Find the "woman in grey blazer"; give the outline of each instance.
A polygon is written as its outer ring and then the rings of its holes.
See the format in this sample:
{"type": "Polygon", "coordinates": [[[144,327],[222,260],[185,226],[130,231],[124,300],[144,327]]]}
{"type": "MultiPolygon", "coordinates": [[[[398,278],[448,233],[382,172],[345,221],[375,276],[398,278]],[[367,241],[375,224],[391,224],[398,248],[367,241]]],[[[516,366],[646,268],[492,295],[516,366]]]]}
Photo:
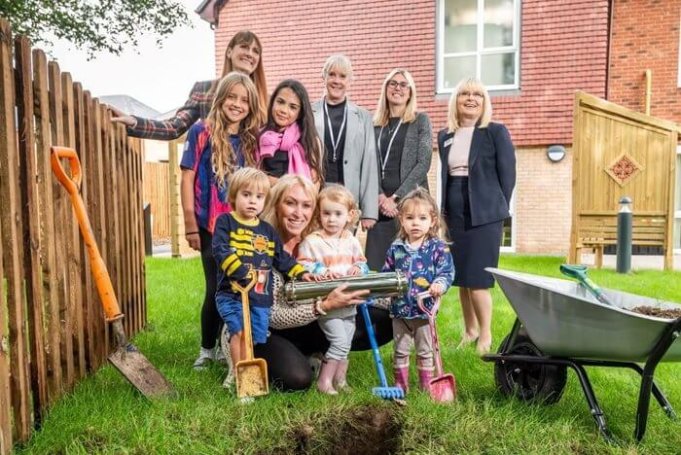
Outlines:
{"type": "Polygon", "coordinates": [[[397,218],[397,201],[418,186],[428,189],[427,174],[430,168],[432,156],[432,129],[430,120],[426,114],[417,112],[416,91],[414,81],[410,73],[403,69],[398,68],[391,71],[384,80],[374,119],[380,187],[378,199],[379,205],[379,220],[368,234],[366,252],[368,264],[371,270],[380,270],[384,263],[387,250],[396,237],[398,231],[397,218]]]}
{"type": "Polygon", "coordinates": [[[345,55],[335,54],[328,58],[323,68],[322,74],[325,85],[325,97],[312,105],[316,128],[319,136],[324,141],[324,158],[323,165],[326,183],[338,183],[348,188],[355,198],[361,211],[361,224],[364,229],[370,229],[378,218],[378,170],[376,158],[374,133],[370,113],[350,102],[346,94],[352,75],[351,61],[345,55]]]}

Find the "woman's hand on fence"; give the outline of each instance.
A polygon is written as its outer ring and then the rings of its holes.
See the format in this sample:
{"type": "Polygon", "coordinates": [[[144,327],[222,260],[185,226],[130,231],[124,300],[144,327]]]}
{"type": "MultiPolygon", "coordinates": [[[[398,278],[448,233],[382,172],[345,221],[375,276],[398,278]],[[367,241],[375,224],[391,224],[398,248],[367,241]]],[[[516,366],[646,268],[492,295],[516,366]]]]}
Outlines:
{"type": "Polygon", "coordinates": [[[107,109],[111,111],[112,115],[111,121],[117,123],[122,123],[127,126],[134,127],[137,123],[134,117],[128,115],[111,105],[107,105],[107,109]]]}

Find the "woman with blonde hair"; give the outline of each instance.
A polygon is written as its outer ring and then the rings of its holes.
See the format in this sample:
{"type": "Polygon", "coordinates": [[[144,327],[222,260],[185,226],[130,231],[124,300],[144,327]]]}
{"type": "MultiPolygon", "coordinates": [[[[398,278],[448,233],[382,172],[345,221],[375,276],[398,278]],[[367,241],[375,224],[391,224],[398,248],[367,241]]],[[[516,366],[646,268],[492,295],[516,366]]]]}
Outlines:
{"type": "Polygon", "coordinates": [[[502,236],[503,220],[509,217],[509,209],[516,178],[516,162],[514,148],[508,131],[503,124],[491,122],[492,107],[489,95],[481,81],[472,78],[461,80],[452,94],[448,112],[448,127],[438,133],[439,154],[441,161],[441,208],[446,217],[456,270],[454,285],[458,286],[465,327],[460,347],[477,340],[477,350],[481,355],[490,351],[492,340],[491,328],[492,300],[489,289],[495,284],[492,275],[485,271],[485,267],[497,267],[502,236]]]}
{"type": "Polygon", "coordinates": [[[256,138],[260,124],[257,115],[259,107],[256,87],[247,75],[237,72],[232,72],[222,79],[217,86],[212,106],[205,121],[199,121],[190,128],[180,165],[182,169],[181,194],[185,226],[185,237],[190,247],[201,252],[206,289],[201,314],[201,326],[202,338],[199,356],[193,366],[200,370],[217,357],[214,350],[221,323],[215,302],[217,270],[212,250],[212,235],[218,215],[231,212],[228,195],[230,177],[238,168],[255,165],[256,138]]]}
{"type": "Polygon", "coordinates": [[[322,77],[325,89],[323,98],[312,105],[317,132],[324,145],[324,170],[326,183],[337,183],[347,187],[357,202],[361,211],[361,225],[363,229],[371,229],[378,218],[378,172],[376,156],[374,132],[371,114],[351,101],[347,93],[354,75],[350,59],[342,54],[335,54],[328,57],[322,69],[322,77]]]}
{"type": "MultiPolygon", "coordinates": [[[[329,343],[317,322],[320,318],[335,310],[351,308],[364,301],[369,291],[347,291],[347,285],[340,285],[323,298],[298,301],[286,301],[283,289],[283,278],[278,274],[272,273],[274,301],[270,322],[270,334],[266,343],[255,346],[255,357],[262,358],[267,361],[269,380],[278,388],[285,390],[305,390],[311,386],[314,380],[311,365],[319,366],[319,354],[329,349],[329,343]]],[[[300,175],[288,174],[280,178],[271,189],[261,219],[272,225],[279,234],[284,250],[297,257],[301,243],[314,228],[313,220],[318,197],[318,189],[310,180],[300,175]]],[[[388,299],[376,299],[377,303],[369,308],[378,344],[382,345],[392,340],[392,324],[387,311],[388,299]]],[[[356,318],[351,350],[366,350],[370,348],[366,327],[360,312],[356,318]]],[[[230,388],[233,384],[233,368],[230,368],[224,385],[230,388]]],[[[223,341],[226,334],[223,330],[223,341]]]]}
{"type": "Polygon", "coordinates": [[[428,189],[427,175],[432,160],[432,129],[430,120],[425,113],[417,111],[417,100],[415,83],[410,73],[404,69],[396,68],[389,72],[383,83],[377,109],[373,117],[379,167],[379,220],[368,233],[366,252],[368,263],[371,270],[380,270],[384,264],[386,252],[398,233],[397,213],[397,204],[400,199],[419,186],[428,189]]]}
{"type": "MultiPolygon", "coordinates": [[[[196,82],[192,89],[186,102],[176,113],[174,117],[164,120],[154,120],[125,114],[109,105],[110,110],[114,113],[113,121],[125,124],[128,136],[159,140],[172,140],[178,138],[194,124],[198,119],[205,119],[211,107],[218,84],[219,79],[196,82]]],[[[248,75],[255,85],[258,96],[258,108],[256,115],[259,125],[265,124],[266,115],[267,89],[262,59],[262,46],[258,37],[252,32],[245,30],[235,34],[229,42],[226,49],[221,78],[234,71],[248,75]]]]}

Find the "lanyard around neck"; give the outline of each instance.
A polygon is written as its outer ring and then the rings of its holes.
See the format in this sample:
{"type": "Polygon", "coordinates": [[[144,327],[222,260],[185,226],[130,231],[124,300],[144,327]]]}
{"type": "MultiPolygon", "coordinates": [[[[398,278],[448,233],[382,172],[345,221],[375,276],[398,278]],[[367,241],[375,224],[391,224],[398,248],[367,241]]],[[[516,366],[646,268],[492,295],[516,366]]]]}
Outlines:
{"type": "Polygon", "coordinates": [[[338,132],[338,137],[335,137],[333,129],[331,120],[329,114],[326,100],[323,101],[324,110],[326,115],[328,128],[333,150],[332,161],[336,163],[337,157],[337,152],[341,137],[346,124],[348,109],[347,100],[346,98],[342,122],[338,132]]]}
{"type": "MultiPolygon", "coordinates": [[[[390,138],[386,152],[381,166],[381,170],[382,178],[384,178],[385,170],[390,154],[393,142],[397,134],[402,123],[401,117],[395,130],[390,138]]],[[[379,133],[378,142],[379,148],[381,145],[381,140],[383,131],[386,126],[382,126],[379,133]]]]}

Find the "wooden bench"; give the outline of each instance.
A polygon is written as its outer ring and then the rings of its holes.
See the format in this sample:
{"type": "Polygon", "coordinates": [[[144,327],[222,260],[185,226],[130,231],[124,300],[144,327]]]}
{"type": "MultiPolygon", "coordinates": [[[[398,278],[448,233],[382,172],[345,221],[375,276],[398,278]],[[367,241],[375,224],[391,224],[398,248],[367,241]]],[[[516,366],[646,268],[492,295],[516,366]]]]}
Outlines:
{"type": "MultiPolygon", "coordinates": [[[[582,215],[579,220],[576,248],[576,262],[580,263],[581,249],[590,249],[594,251],[595,257],[595,266],[601,269],[603,261],[603,252],[605,245],[617,245],[617,215],[582,215]]],[[[638,215],[634,214],[633,219],[632,245],[665,247],[666,225],[666,217],[654,215],[638,215]]]]}

